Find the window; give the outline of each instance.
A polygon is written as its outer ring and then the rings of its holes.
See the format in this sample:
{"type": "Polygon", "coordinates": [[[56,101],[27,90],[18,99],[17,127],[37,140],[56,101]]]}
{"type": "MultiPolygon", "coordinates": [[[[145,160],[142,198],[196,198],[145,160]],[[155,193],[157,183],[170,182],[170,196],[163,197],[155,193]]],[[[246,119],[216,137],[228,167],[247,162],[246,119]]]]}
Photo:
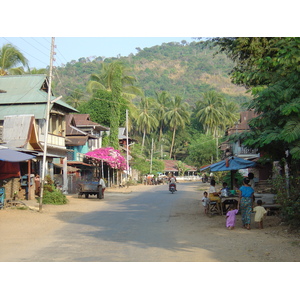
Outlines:
{"type": "Polygon", "coordinates": [[[64,116],[57,114],[51,114],[50,118],[49,127],[49,133],[56,135],[63,136],[64,134],[64,116]]]}

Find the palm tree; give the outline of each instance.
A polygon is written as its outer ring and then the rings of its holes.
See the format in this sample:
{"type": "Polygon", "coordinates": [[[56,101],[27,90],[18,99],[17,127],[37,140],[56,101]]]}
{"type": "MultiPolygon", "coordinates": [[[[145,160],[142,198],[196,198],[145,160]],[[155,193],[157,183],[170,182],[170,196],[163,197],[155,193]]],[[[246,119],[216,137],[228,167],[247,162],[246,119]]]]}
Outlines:
{"type": "Polygon", "coordinates": [[[174,145],[176,130],[181,127],[181,128],[185,128],[185,125],[189,123],[190,121],[190,115],[188,111],[188,107],[189,107],[188,103],[184,102],[182,102],[182,98],[178,96],[175,96],[175,99],[172,99],[171,102],[170,110],[166,113],[166,118],[169,123],[170,128],[174,129],[173,130],[172,142],[170,150],[170,158],[172,157],[172,153],[174,145]]]}
{"type": "Polygon", "coordinates": [[[130,100],[134,98],[138,95],[142,96],[143,94],[140,88],[135,87],[134,84],[136,82],[136,78],[127,74],[129,70],[125,68],[124,64],[120,61],[115,61],[111,63],[102,63],[102,67],[99,74],[93,74],[90,76],[90,80],[88,83],[87,90],[90,94],[99,89],[105,90],[112,91],[112,86],[115,76],[116,70],[119,69],[121,70],[121,82],[122,86],[121,93],[123,98],[130,100]]]}
{"type": "Polygon", "coordinates": [[[185,172],[188,171],[188,167],[181,161],[178,161],[176,165],[177,171],[178,169],[179,176],[184,176],[185,172]]]}
{"type": "Polygon", "coordinates": [[[227,102],[223,96],[215,91],[210,91],[203,94],[203,99],[196,103],[196,116],[201,124],[202,123],[206,134],[212,134],[216,141],[216,156],[218,159],[218,138],[221,132],[225,130],[228,127],[232,126],[238,119],[238,108],[236,104],[232,102],[227,102]]]}
{"type": "Polygon", "coordinates": [[[25,73],[23,68],[21,67],[16,67],[17,65],[22,64],[23,66],[28,68],[28,61],[24,56],[17,48],[10,44],[4,44],[0,50],[0,76],[11,74],[23,74],[25,73]]]}
{"type": "Polygon", "coordinates": [[[170,95],[165,91],[164,91],[160,93],[156,92],[155,95],[156,93],[157,108],[155,113],[157,118],[159,122],[159,142],[162,138],[163,132],[163,129],[165,125],[166,120],[165,117],[167,111],[170,105],[171,101],[170,95]]]}
{"type": "Polygon", "coordinates": [[[216,138],[218,134],[217,133],[219,127],[222,123],[224,118],[224,104],[225,100],[223,96],[218,93],[214,91],[210,91],[203,94],[203,99],[196,103],[196,109],[197,111],[196,116],[201,124],[202,123],[206,134],[212,134],[216,138]]]}
{"type": "Polygon", "coordinates": [[[78,108],[82,101],[81,98],[83,97],[83,93],[80,89],[76,89],[66,98],[66,102],[71,105],[76,109],[78,108]]]}
{"type": "Polygon", "coordinates": [[[237,104],[233,102],[229,102],[225,101],[224,106],[224,111],[226,112],[224,115],[224,121],[222,129],[224,130],[228,127],[232,127],[239,119],[240,115],[239,112],[239,108],[237,104]]]}
{"type": "Polygon", "coordinates": [[[141,150],[143,152],[144,145],[145,141],[145,137],[147,133],[148,134],[158,126],[158,121],[154,115],[153,112],[154,99],[148,98],[143,98],[140,103],[139,106],[140,112],[137,117],[136,122],[139,129],[139,131],[143,133],[143,138],[141,150]]]}
{"type": "Polygon", "coordinates": [[[92,74],[88,83],[87,88],[88,92],[93,93],[100,89],[110,91],[112,92],[111,112],[110,131],[110,138],[111,146],[117,147],[118,143],[118,130],[120,115],[120,105],[121,97],[127,100],[127,106],[134,110],[131,100],[138,95],[144,96],[141,89],[134,86],[135,81],[136,81],[135,77],[127,75],[128,70],[124,68],[124,64],[120,61],[115,61],[108,64],[103,62],[102,67],[100,74],[92,74]]]}
{"type": "Polygon", "coordinates": [[[49,71],[45,68],[38,69],[34,68],[28,71],[29,74],[47,74],[48,72],[49,71]]]}

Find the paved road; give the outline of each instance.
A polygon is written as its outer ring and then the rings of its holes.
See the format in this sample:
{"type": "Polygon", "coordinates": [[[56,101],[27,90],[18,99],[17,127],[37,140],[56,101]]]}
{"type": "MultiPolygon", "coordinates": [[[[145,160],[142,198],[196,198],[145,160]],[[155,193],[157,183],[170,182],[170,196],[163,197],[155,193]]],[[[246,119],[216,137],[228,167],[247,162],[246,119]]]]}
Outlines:
{"type": "Polygon", "coordinates": [[[215,261],[210,252],[200,247],[197,241],[201,230],[199,220],[199,202],[195,200],[200,198],[195,189],[196,184],[187,184],[183,183],[178,185],[178,191],[174,194],[168,193],[166,185],[156,187],[145,193],[117,194],[108,194],[108,198],[100,209],[91,213],[87,213],[73,219],[52,237],[53,242],[45,248],[40,249],[26,261],[44,261],[115,262],[194,261],[215,261]]]}

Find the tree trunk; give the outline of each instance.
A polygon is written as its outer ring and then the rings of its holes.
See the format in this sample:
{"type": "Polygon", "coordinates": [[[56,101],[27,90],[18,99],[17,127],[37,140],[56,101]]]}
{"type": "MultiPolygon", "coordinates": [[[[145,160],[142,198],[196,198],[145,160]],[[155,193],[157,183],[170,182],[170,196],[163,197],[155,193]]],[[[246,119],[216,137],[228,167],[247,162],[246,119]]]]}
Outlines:
{"type": "Polygon", "coordinates": [[[144,145],[145,139],[145,135],[146,133],[144,128],[142,143],[141,152],[142,154],[143,152],[144,145]]]}
{"type": "Polygon", "coordinates": [[[160,128],[159,141],[161,141],[162,135],[162,125],[160,128]]]}
{"type": "Polygon", "coordinates": [[[172,156],[172,153],[174,145],[175,138],[176,128],[174,127],[172,139],[172,143],[170,151],[170,160],[172,156]]]}

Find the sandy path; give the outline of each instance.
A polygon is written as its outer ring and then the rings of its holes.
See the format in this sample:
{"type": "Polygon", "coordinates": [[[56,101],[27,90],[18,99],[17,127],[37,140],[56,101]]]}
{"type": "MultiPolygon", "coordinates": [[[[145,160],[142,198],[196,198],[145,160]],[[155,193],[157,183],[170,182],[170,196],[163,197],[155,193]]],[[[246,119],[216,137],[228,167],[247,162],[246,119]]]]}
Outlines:
{"type": "MultiPolygon", "coordinates": [[[[189,218],[194,222],[201,222],[196,225],[200,227],[205,235],[205,242],[211,245],[212,250],[216,253],[217,260],[231,262],[238,261],[295,262],[300,261],[300,236],[288,232],[288,228],[279,224],[280,222],[278,218],[272,216],[267,218],[265,222],[265,229],[261,230],[255,229],[248,231],[240,227],[240,215],[237,219],[237,226],[235,230],[230,231],[225,228],[225,216],[215,216],[209,218],[203,214],[203,208],[200,200],[196,200],[196,212],[184,218],[189,218]]],[[[48,246],[52,241],[51,236],[68,222],[82,214],[94,211],[102,208],[105,203],[95,199],[80,199],[69,195],[69,204],[61,206],[44,205],[41,213],[34,210],[6,209],[0,211],[0,261],[22,261],[22,256],[27,256],[35,249],[48,246]],[[60,218],[56,218],[59,211],[60,218]]],[[[105,196],[107,200],[110,196],[110,192],[129,193],[135,191],[143,191],[156,187],[139,185],[137,186],[120,189],[110,189],[105,196]]],[[[191,190],[199,189],[199,183],[191,184],[191,190]]],[[[202,195],[201,190],[198,195],[202,195]]]]}

